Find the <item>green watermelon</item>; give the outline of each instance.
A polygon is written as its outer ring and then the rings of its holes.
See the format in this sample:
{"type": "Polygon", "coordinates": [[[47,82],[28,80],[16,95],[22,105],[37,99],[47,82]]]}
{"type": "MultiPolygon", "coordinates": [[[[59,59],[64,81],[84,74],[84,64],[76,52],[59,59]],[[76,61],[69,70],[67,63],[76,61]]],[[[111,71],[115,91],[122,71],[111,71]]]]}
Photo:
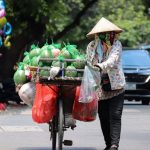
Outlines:
{"type": "Polygon", "coordinates": [[[70,77],[76,77],[77,75],[77,71],[75,70],[76,68],[75,67],[70,65],[71,66],[67,66],[66,70],[67,69],[65,72],[65,76],[70,77]]]}
{"type": "Polygon", "coordinates": [[[26,81],[27,80],[25,75],[25,71],[20,69],[17,69],[17,70],[14,75],[13,78],[14,81],[16,85],[20,84],[24,84],[26,81]]]}
{"type": "Polygon", "coordinates": [[[23,63],[24,63],[29,65],[30,63],[30,59],[29,55],[26,55],[23,59],[23,63]]]}
{"type": "Polygon", "coordinates": [[[32,58],[31,61],[31,66],[38,66],[39,61],[40,57],[41,56],[36,57],[36,56],[32,58]]]}
{"type": "MultiPolygon", "coordinates": [[[[77,62],[73,62],[72,65],[76,67],[74,68],[80,69],[84,69],[85,65],[85,62],[80,61],[82,62],[78,61],[77,62]]],[[[80,60],[85,60],[85,58],[81,55],[77,55],[75,58],[75,59],[80,60]]]]}
{"type": "Polygon", "coordinates": [[[40,72],[40,76],[43,76],[41,77],[45,76],[49,76],[50,74],[51,73],[47,70],[41,70],[40,72]]]}
{"type": "Polygon", "coordinates": [[[63,48],[60,53],[59,56],[64,58],[65,59],[71,59],[71,55],[67,49],[65,48],[63,48]]]}
{"type": "Polygon", "coordinates": [[[38,47],[37,47],[33,49],[29,52],[29,55],[31,59],[36,56],[39,56],[41,51],[42,50],[38,47]]]}
{"type": "MultiPolygon", "coordinates": [[[[59,61],[53,61],[51,66],[56,67],[61,67],[61,62],[59,61]]],[[[67,65],[67,62],[64,62],[64,66],[66,69],[67,65]]]]}
{"type": "Polygon", "coordinates": [[[40,53],[41,58],[53,58],[55,56],[53,56],[51,51],[48,47],[48,49],[42,50],[41,55],[40,53]]]}

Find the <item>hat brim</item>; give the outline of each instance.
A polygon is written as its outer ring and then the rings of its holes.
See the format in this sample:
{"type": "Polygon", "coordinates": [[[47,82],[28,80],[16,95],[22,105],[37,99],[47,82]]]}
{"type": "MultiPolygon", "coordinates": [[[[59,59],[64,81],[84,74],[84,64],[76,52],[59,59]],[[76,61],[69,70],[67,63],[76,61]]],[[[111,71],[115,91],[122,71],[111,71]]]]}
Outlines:
{"type": "Polygon", "coordinates": [[[121,33],[122,31],[123,33],[123,30],[117,31],[111,30],[113,31],[108,31],[99,32],[91,33],[90,35],[90,33],[86,35],[87,38],[91,38],[96,37],[94,36],[101,33],[105,33],[108,32],[107,33],[111,32],[115,32],[117,34],[121,33]]]}
{"type": "Polygon", "coordinates": [[[98,21],[98,22],[93,28],[86,36],[88,37],[92,37],[96,35],[96,34],[108,32],[112,32],[119,33],[123,32],[123,30],[108,20],[103,17],[98,21]]]}

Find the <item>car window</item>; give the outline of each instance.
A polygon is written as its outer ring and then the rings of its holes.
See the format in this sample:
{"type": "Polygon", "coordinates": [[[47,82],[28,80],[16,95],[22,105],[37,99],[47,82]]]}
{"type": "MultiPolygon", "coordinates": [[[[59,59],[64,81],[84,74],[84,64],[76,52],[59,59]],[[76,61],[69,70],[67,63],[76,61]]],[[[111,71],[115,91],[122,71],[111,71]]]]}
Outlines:
{"type": "Polygon", "coordinates": [[[146,52],[148,51],[140,50],[131,50],[127,51],[129,50],[125,51],[127,50],[123,51],[122,56],[122,63],[124,67],[126,65],[131,66],[149,66],[150,68],[150,58],[149,53],[146,52]]]}
{"type": "Polygon", "coordinates": [[[141,45],[143,46],[139,46],[139,48],[150,51],[150,45],[141,45]]]}

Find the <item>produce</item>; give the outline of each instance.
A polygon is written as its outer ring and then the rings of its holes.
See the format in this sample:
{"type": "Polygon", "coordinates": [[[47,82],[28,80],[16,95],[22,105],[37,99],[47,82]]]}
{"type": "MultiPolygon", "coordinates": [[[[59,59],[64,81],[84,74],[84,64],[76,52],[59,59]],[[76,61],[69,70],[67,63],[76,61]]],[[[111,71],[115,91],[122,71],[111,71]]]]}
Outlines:
{"type": "Polygon", "coordinates": [[[57,48],[51,44],[47,46],[49,47],[47,48],[52,49],[50,50],[57,48]]]}
{"type": "Polygon", "coordinates": [[[42,50],[41,55],[40,53],[41,58],[53,58],[54,56],[52,54],[51,48],[49,47],[47,47],[47,49],[42,50]]]}
{"type": "MultiPolygon", "coordinates": [[[[59,61],[53,61],[51,66],[56,67],[61,67],[61,62],[59,61]]],[[[67,62],[64,62],[64,66],[66,69],[67,65],[67,62]]]]}
{"type": "Polygon", "coordinates": [[[48,45],[48,43],[45,43],[43,47],[42,46],[41,51],[47,50],[48,48],[48,47],[52,49],[52,48],[56,48],[53,46],[48,45]]]}
{"type": "Polygon", "coordinates": [[[17,70],[15,73],[13,78],[16,85],[20,84],[24,84],[26,81],[25,71],[23,70],[17,70]]]}
{"type": "Polygon", "coordinates": [[[65,76],[70,77],[76,77],[77,75],[77,71],[75,70],[76,68],[75,67],[70,65],[70,66],[67,67],[65,72],[65,76]]]}
{"type": "Polygon", "coordinates": [[[78,55],[79,55],[79,52],[76,45],[70,45],[70,44],[66,46],[66,48],[69,52],[71,55],[73,59],[78,55]]]}
{"type": "Polygon", "coordinates": [[[51,73],[47,70],[41,70],[40,72],[40,76],[49,76],[50,74],[51,73]]]}
{"type": "Polygon", "coordinates": [[[55,48],[50,51],[52,51],[52,55],[56,58],[60,53],[60,50],[56,48],[55,48]]]}
{"type": "Polygon", "coordinates": [[[26,52],[24,53],[25,57],[23,59],[23,63],[26,64],[28,64],[29,66],[30,62],[30,57],[28,52],[26,52]]]}
{"type": "Polygon", "coordinates": [[[65,48],[64,47],[61,51],[59,56],[64,58],[67,59],[71,59],[71,55],[69,51],[65,48]]]}
{"type": "Polygon", "coordinates": [[[80,69],[84,69],[85,65],[85,62],[83,61],[79,61],[81,60],[85,60],[84,56],[82,55],[77,55],[75,59],[80,60],[76,62],[71,63],[73,64],[74,67],[75,65],[75,68],[80,69]]]}
{"type": "Polygon", "coordinates": [[[36,56],[39,56],[41,51],[42,50],[38,47],[36,47],[30,51],[29,54],[31,59],[36,56]]]}
{"type": "MultiPolygon", "coordinates": [[[[61,67],[63,67],[63,62],[64,64],[65,72],[65,76],[68,77],[72,77],[83,76],[83,72],[80,72],[75,69],[84,69],[85,64],[86,63],[80,60],[85,60],[85,56],[80,54],[80,53],[78,50],[76,45],[71,44],[67,44],[67,46],[64,42],[65,47],[61,48],[61,44],[57,43],[53,43],[53,41],[52,40],[52,44],[45,43],[45,45],[40,48],[38,46],[32,45],[31,48],[30,52],[25,52],[24,55],[25,56],[23,59],[24,67],[26,68],[29,68],[29,66],[49,67],[49,70],[44,70],[40,69],[40,76],[47,76],[47,77],[51,76],[51,78],[52,78],[57,75],[58,77],[62,74],[61,71],[61,67]],[[40,58],[55,58],[58,60],[50,61],[39,61],[40,58]],[[80,61],[75,62],[69,61],[71,62],[64,61],[64,59],[75,59],[80,61]]],[[[16,84],[21,84],[26,82],[27,74],[27,70],[25,69],[26,71],[26,77],[25,75],[24,68],[22,70],[19,66],[19,68],[14,75],[14,80],[16,84]]]]}
{"type": "Polygon", "coordinates": [[[38,66],[38,61],[39,63],[40,56],[36,57],[36,56],[32,58],[31,61],[31,66],[38,66]]]}
{"type": "Polygon", "coordinates": [[[43,66],[48,67],[49,66],[50,67],[51,66],[51,62],[41,62],[40,60],[39,65],[41,67],[45,67],[43,66]]]}

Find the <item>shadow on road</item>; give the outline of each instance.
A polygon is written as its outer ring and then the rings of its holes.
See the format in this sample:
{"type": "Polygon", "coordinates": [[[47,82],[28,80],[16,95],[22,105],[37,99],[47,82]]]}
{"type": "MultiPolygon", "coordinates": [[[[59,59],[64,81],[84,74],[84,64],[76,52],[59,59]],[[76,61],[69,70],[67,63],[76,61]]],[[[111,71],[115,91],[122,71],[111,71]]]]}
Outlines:
{"type": "MultiPolygon", "coordinates": [[[[53,150],[51,148],[47,147],[48,148],[44,147],[24,147],[16,149],[19,150],[53,150]]],[[[81,147],[83,148],[77,147],[70,147],[72,148],[68,147],[64,147],[63,150],[98,150],[96,148],[90,147],[81,147]]]]}

